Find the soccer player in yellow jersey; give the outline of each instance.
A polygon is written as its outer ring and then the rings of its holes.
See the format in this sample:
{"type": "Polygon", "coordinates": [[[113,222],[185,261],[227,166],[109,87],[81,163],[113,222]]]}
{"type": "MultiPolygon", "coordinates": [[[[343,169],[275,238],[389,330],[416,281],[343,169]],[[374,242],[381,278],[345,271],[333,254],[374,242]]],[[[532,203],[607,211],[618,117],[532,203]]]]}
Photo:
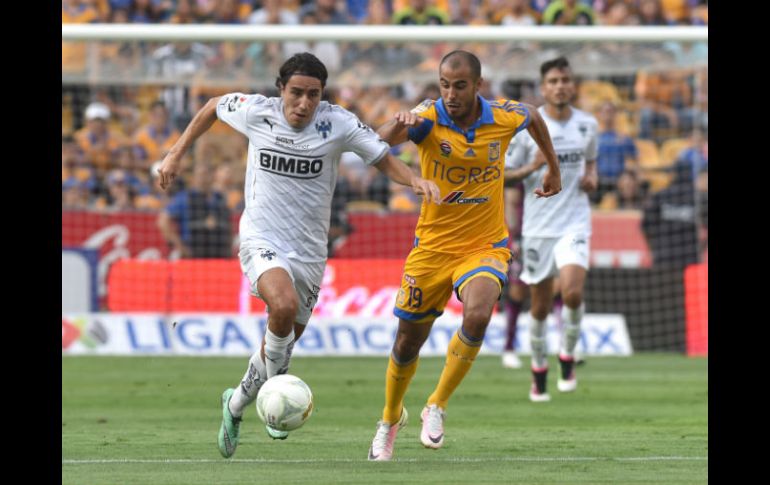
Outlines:
{"type": "Polygon", "coordinates": [[[437,386],[422,412],[421,442],[426,447],[436,449],[442,446],[444,439],[443,424],[448,400],[468,371],[480,349],[492,312],[500,295],[511,253],[507,246],[508,233],[504,218],[503,186],[504,156],[512,136],[526,128],[543,152],[549,170],[543,175],[543,187],[535,189],[536,196],[551,197],[561,190],[560,174],[556,156],[544,120],[534,107],[505,99],[489,102],[480,97],[481,67],[478,58],[469,52],[457,50],[446,55],[439,66],[441,99],[425,101],[410,112],[399,112],[377,132],[393,146],[411,140],[418,145],[422,177],[437,184],[443,197],[440,205],[423,203],[416,231],[414,247],[407,258],[394,312],[400,321],[386,373],[385,407],[369,452],[369,460],[386,461],[391,459],[397,431],[407,423],[407,412],[403,405],[403,398],[417,367],[419,352],[430,332],[433,322],[442,312],[453,291],[463,303],[463,323],[449,343],[445,365],[437,386]]]}

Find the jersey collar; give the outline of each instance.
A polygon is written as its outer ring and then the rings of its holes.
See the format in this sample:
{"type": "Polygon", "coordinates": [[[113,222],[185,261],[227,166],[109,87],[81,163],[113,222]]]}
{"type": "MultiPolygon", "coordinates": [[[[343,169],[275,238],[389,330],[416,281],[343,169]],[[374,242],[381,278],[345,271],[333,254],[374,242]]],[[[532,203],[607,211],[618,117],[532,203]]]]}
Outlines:
{"type": "Polygon", "coordinates": [[[443,101],[441,97],[436,104],[436,108],[438,115],[438,123],[448,127],[453,130],[464,135],[469,143],[473,142],[475,138],[475,131],[483,124],[494,124],[494,117],[489,104],[485,99],[480,96],[477,96],[481,106],[481,117],[469,127],[467,131],[462,129],[456,125],[446,111],[443,101]]]}

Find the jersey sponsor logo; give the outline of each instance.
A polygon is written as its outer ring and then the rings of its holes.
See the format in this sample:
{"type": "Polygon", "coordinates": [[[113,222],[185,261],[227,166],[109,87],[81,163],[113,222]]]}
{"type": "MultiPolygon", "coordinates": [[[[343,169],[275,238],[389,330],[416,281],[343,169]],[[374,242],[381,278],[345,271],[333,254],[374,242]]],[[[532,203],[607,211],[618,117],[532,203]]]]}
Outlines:
{"type": "Polygon", "coordinates": [[[404,274],[404,279],[408,284],[413,286],[416,285],[416,279],[412,276],[408,274],[404,274]]]}
{"type": "Polygon", "coordinates": [[[500,156],[500,141],[495,141],[497,142],[490,143],[488,149],[488,160],[490,163],[494,162],[498,160],[500,156]]]}
{"type": "Polygon", "coordinates": [[[526,259],[530,261],[535,263],[539,261],[539,254],[537,250],[531,248],[526,250],[526,259]]]}
{"type": "Polygon", "coordinates": [[[331,121],[327,120],[323,120],[315,124],[316,131],[324,138],[322,139],[327,139],[332,130],[332,125],[331,121]]]}
{"type": "Polygon", "coordinates": [[[275,252],[269,249],[263,248],[258,250],[261,258],[264,260],[268,261],[272,261],[276,254],[275,252]]]}
{"type": "Polygon", "coordinates": [[[307,151],[312,148],[310,144],[301,144],[303,145],[295,144],[295,140],[280,136],[275,136],[275,145],[279,146],[293,150],[302,151],[307,151]]]}
{"type": "Polygon", "coordinates": [[[453,166],[448,165],[437,160],[432,161],[433,170],[432,179],[446,180],[452,184],[473,183],[484,183],[491,182],[500,178],[501,174],[500,168],[496,165],[484,167],[475,167],[453,166]]]}
{"type": "Polygon", "coordinates": [[[454,203],[459,204],[478,204],[485,203],[489,200],[489,196],[485,196],[473,198],[463,198],[462,195],[466,192],[462,191],[451,191],[442,201],[442,203],[450,204],[454,203]]]}
{"type": "Polygon", "coordinates": [[[441,140],[440,144],[439,145],[440,151],[443,156],[447,157],[451,154],[452,148],[450,142],[446,140],[441,140]]]}
{"type": "Polygon", "coordinates": [[[273,150],[261,149],[258,156],[260,169],[274,174],[294,178],[308,179],[317,178],[321,173],[323,169],[323,163],[322,156],[305,158],[299,157],[293,154],[285,153],[273,150]]]}
{"type": "Polygon", "coordinates": [[[578,163],[583,160],[584,155],[582,150],[577,151],[562,153],[557,153],[559,164],[571,164],[578,163]]]}

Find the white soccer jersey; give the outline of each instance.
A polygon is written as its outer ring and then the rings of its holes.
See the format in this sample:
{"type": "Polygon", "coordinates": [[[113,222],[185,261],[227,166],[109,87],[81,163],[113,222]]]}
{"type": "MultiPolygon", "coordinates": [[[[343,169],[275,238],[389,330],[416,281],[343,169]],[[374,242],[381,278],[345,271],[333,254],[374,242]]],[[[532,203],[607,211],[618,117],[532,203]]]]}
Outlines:
{"type": "Polygon", "coordinates": [[[320,102],[310,123],[303,129],[293,129],[284,118],[282,98],[230,93],[222,97],[217,106],[217,117],[249,138],[245,193],[245,208],[240,221],[241,244],[258,245],[265,244],[283,251],[282,256],[305,262],[325,261],[327,254],[327,243],[332,198],[336,182],[340,157],[343,152],[354,151],[369,165],[378,162],[391,147],[349,111],[324,101],[320,102]]]}
{"type": "MultiPolygon", "coordinates": [[[[581,233],[587,236],[591,234],[590,206],[588,196],[579,186],[579,181],[585,173],[586,160],[595,160],[597,156],[597,139],[598,125],[596,119],[591,115],[573,107],[570,119],[566,121],[553,120],[545,112],[544,107],[537,108],[546,123],[560,165],[562,192],[549,198],[538,198],[534,193],[535,188],[540,187],[547,164],[523,179],[525,191],[522,237],[559,237],[569,233],[581,233]]],[[[527,131],[514,137],[506,154],[506,168],[514,168],[531,163],[538,149],[537,144],[527,131]]]]}

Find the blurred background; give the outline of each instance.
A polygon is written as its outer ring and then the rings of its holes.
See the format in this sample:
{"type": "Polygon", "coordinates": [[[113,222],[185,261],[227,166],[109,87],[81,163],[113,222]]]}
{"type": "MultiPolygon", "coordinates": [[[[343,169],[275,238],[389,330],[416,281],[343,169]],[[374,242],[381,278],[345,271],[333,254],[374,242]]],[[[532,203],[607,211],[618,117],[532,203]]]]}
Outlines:
{"type": "MultiPolygon", "coordinates": [[[[496,26],[507,33],[523,27],[564,28],[562,40],[437,41],[415,42],[401,38],[365,42],[340,40],[249,41],[159,40],[62,40],[62,350],[64,354],[117,354],[250,355],[261,338],[265,322],[264,304],[250,296],[236,257],[238,219],[242,210],[247,139],[218,120],[186,156],[187,171],[167,193],[159,189],[153,171],[195,113],[211,97],[233,92],[279,95],[274,84],[281,63],[295,52],[311,51],[325,63],[330,73],[325,98],[350,110],[376,130],[398,110],[409,110],[427,98],[438,99],[438,62],[455,47],[470,50],[481,58],[484,98],[509,98],[540,106],[539,65],[561,54],[568,58],[578,81],[574,105],[597,116],[600,127],[598,166],[601,190],[592,195],[593,223],[590,270],[585,293],[587,309],[579,351],[584,355],[629,355],[634,352],[660,351],[707,356],[708,194],[708,39],[708,2],[696,0],[62,0],[62,24],[203,25],[285,25],[300,28],[321,25],[352,26],[413,25],[496,26]],[[702,35],[695,40],[621,41],[598,36],[606,26],[642,30],[649,26],[670,27],[672,32],[701,26],[702,35]],[[576,28],[583,35],[596,31],[596,40],[570,40],[576,28]],[[204,206],[190,202],[196,192],[209,196],[204,206]]],[[[405,259],[411,248],[420,202],[409,189],[393,184],[350,152],[342,157],[331,222],[328,267],[311,324],[295,350],[296,355],[388,355],[396,322],[391,312],[405,259]]],[[[447,341],[460,322],[461,304],[453,297],[422,355],[444,355],[447,341]]],[[[495,314],[482,353],[500,353],[505,336],[504,317],[495,314]]],[[[393,147],[393,153],[417,170],[414,144],[393,147]]],[[[527,312],[521,312],[517,350],[528,353],[527,312]]],[[[553,318],[548,338],[555,338],[558,321],[553,318]]],[[[508,189],[507,201],[514,204],[517,189],[508,189]]],[[[517,222],[511,209],[508,222],[513,231],[517,222]]]]}

